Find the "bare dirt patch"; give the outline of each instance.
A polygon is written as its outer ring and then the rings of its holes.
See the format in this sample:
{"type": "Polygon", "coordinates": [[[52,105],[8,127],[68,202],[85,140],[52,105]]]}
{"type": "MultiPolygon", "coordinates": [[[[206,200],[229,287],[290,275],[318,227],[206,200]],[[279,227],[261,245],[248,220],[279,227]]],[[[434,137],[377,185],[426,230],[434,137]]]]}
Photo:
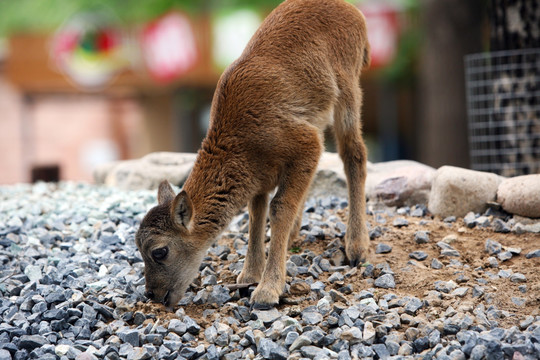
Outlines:
{"type": "MultiPolygon", "coordinates": [[[[396,285],[394,289],[374,288],[373,283],[374,279],[363,277],[364,267],[343,281],[332,284],[327,281],[332,272],[323,272],[317,279],[327,284],[326,291],[351,284],[354,292],[343,295],[351,304],[355,302],[354,296],[363,290],[372,289],[377,300],[386,294],[393,293],[399,297],[412,296],[425,300],[431,291],[435,291],[435,282],[452,280],[460,287],[467,287],[468,291],[463,297],[441,292],[441,301],[432,301],[417,312],[417,316],[432,321],[443,317],[448,308],[472,310],[482,303],[486,309],[494,306],[498,311],[497,326],[508,328],[517,325],[528,316],[540,315],[540,258],[526,259],[525,254],[540,247],[540,235],[532,233],[518,234],[510,233],[506,234],[496,233],[490,228],[467,228],[462,220],[448,223],[436,217],[416,217],[387,214],[368,217],[369,224],[383,228],[382,236],[372,240],[371,264],[388,263],[394,274],[396,285]],[[499,268],[490,267],[488,259],[490,255],[484,250],[487,238],[503,244],[503,251],[507,248],[519,248],[522,252],[505,261],[498,261],[499,268]],[[437,243],[444,240],[459,252],[459,257],[441,257],[441,250],[437,243]],[[525,276],[526,282],[513,282],[508,278],[497,275],[500,270],[512,273],[520,273],[525,276]],[[422,244],[415,243],[415,234],[418,230],[429,233],[429,242],[422,244]],[[393,247],[390,253],[376,255],[374,250],[378,243],[384,243],[393,247]],[[422,261],[411,261],[409,254],[414,251],[424,251],[428,257],[422,261]],[[408,226],[398,227],[392,225],[393,220],[398,217],[408,220],[408,226]],[[444,266],[440,269],[435,269],[430,266],[432,259],[438,259],[444,266]],[[472,293],[475,286],[482,286],[484,293],[480,295],[472,293]]],[[[203,328],[218,315],[231,315],[232,307],[225,304],[221,308],[214,304],[190,304],[183,307],[185,314],[196,320],[203,328]]],[[[317,297],[311,296],[295,297],[287,293],[277,309],[292,316],[306,307],[317,304],[317,297]]],[[[322,254],[335,238],[329,238],[308,243],[300,236],[293,245],[299,253],[309,250],[318,255],[322,254]]],[[[212,255],[213,263],[218,265],[219,285],[233,284],[236,277],[228,267],[235,261],[223,260],[212,255]]],[[[153,313],[165,323],[177,315],[158,304],[140,303],[136,307],[145,314],[153,313]]],[[[226,234],[219,240],[219,244],[229,246],[232,254],[236,253],[233,245],[234,236],[226,234]]],[[[239,298],[237,294],[231,301],[241,305],[247,305],[247,298],[239,298]]],[[[337,215],[345,222],[346,214],[342,211],[336,211],[337,215]]],[[[310,275],[298,275],[294,280],[308,279],[310,275]]],[[[194,285],[191,290],[197,292],[202,287],[194,285]]],[[[291,283],[293,279],[288,276],[287,283],[291,283]]]]}

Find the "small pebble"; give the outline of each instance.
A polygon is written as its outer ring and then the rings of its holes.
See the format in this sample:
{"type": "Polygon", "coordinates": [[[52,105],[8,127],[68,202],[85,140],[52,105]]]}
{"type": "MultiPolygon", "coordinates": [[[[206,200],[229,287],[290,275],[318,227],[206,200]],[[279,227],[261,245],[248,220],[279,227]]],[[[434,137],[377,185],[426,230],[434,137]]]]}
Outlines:
{"type": "Polygon", "coordinates": [[[380,254],[389,253],[392,251],[392,247],[390,245],[383,243],[378,243],[376,249],[376,254],[380,254]]]}

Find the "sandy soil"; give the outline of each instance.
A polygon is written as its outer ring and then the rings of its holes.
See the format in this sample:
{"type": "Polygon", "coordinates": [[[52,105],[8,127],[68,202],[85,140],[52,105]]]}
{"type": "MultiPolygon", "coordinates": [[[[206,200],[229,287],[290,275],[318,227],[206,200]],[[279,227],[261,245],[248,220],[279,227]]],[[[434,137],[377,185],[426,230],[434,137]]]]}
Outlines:
{"type": "MultiPolygon", "coordinates": [[[[383,226],[385,230],[382,236],[371,241],[373,250],[369,262],[375,264],[387,262],[395,274],[396,288],[388,290],[376,288],[374,293],[376,298],[388,293],[393,293],[399,296],[414,296],[421,299],[426,298],[428,292],[435,289],[434,282],[454,280],[460,286],[470,287],[465,297],[459,297],[443,294],[443,299],[419,310],[417,316],[430,321],[441,317],[450,305],[457,310],[460,306],[475,307],[482,302],[486,308],[493,306],[502,311],[503,318],[498,319],[499,326],[506,328],[517,325],[529,315],[540,315],[540,258],[526,259],[525,254],[540,247],[540,235],[531,233],[519,234],[505,234],[495,233],[491,228],[467,228],[461,218],[453,223],[445,223],[440,218],[381,215],[388,220],[384,225],[377,224],[373,216],[367,217],[370,224],[383,226]],[[499,268],[490,268],[487,260],[490,255],[484,249],[487,238],[500,242],[504,247],[521,248],[521,253],[504,262],[499,261],[499,268]],[[450,244],[462,255],[457,259],[464,265],[460,267],[449,266],[451,258],[441,256],[437,242],[441,241],[451,234],[454,239],[450,244]],[[514,283],[508,278],[491,279],[487,272],[497,274],[500,269],[522,273],[527,279],[525,283],[514,283]],[[420,250],[428,254],[428,258],[423,261],[417,261],[417,266],[410,263],[409,252],[420,250]],[[415,231],[428,231],[430,241],[425,244],[417,244],[414,239],[415,231]],[[381,242],[392,246],[392,252],[385,254],[375,254],[375,246],[381,242]],[[393,226],[392,222],[397,216],[408,219],[409,225],[401,228],[393,226]],[[473,285],[484,286],[485,294],[479,297],[473,297],[473,285]],[[431,268],[430,263],[435,257],[446,266],[439,270],[431,268]],[[512,300],[513,297],[525,299],[525,305],[518,306],[512,300]],[[527,290],[524,294],[517,288],[521,285],[526,285],[527,290]],[[487,279],[487,284],[483,285],[478,283],[478,279],[487,279]],[[474,270],[481,267],[485,270],[474,270]]],[[[231,313],[232,306],[225,305],[218,309],[213,304],[201,305],[190,304],[184,307],[185,313],[196,320],[203,329],[218,315],[222,316],[231,313]]],[[[373,279],[362,276],[364,268],[360,268],[358,272],[344,281],[353,285],[353,293],[345,296],[350,302],[354,304],[354,295],[365,289],[373,288],[373,279]]],[[[315,304],[316,300],[309,300],[287,295],[277,309],[293,315],[305,307],[315,304]]],[[[177,316],[159,304],[141,303],[134,309],[147,314],[153,313],[164,323],[177,316]]],[[[314,243],[308,243],[299,238],[294,245],[300,248],[300,252],[308,249],[321,255],[333,239],[320,240],[314,243]]],[[[228,269],[229,261],[220,260],[215,256],[215,261],[224,267],[218,272],[220,284],[231,284],[235,282],[235,276],[228,269]]],[[[327,291],[333,288],[339,289],[343,284],[325,282],[331,273],[323,273],[319,279],[328,284],[327,291]]],[[[225,235],[221,238],[220,243],[229,245],[234,254],[233,239],[225,235]]],[[[346,213],[338,211],[338,215],[345,221],[346,213]]],[[[245,300],[231,300],[243,304],[245,300]]],[[[308,275],[299,275],[298,278],[306,278],[308,275]]],[[[195,292],[201,288],[194,287],[195,292]]]]}

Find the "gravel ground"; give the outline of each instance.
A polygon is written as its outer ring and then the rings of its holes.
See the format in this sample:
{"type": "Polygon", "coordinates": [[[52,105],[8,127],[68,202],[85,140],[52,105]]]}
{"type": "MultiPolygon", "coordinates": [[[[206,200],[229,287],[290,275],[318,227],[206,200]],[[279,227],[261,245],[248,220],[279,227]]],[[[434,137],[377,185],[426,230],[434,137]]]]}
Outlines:
{"type": "Polygon", "coordinates": [[[248,300],[251,289],[230,288],[241,269],[247,248],[247,213],[239,214],[217,244],[211,248],[201,267],[201,273],[175,312],[169,312],[160,305],[147,302],[144,296],[143,263],[134,243],[135,232],[146,211],[155,204],[155,192],[144,191],[128,192],[78,183],[43,184],[0,187],[0,360],[11,359],[329,359],[371,358],[378,359],[420,358],[425,359],[540,359],[540,223],[514,218],[492,209],[485,214],[470,214],[464,219],[432,219],[423,207],[392,209],[370,208],[369,220],[374,252],[371,263],[354,270],[344,263],[342,239],[346,229],[347,203],[345,199],[329,198],[308,201],[300,237],[295,243],[287,263],[287,289],[281,304],[275,309],[251,311],[248,300]]]}

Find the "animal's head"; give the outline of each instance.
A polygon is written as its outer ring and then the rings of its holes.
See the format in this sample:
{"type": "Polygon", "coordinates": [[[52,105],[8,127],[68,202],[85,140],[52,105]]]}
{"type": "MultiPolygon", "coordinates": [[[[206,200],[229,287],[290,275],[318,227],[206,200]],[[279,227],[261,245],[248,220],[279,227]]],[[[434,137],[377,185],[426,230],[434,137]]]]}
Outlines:
{"type": "Polygon", "coordinates": [[[158,205],[151,209],[144,218],[136,235],[136,243],[145,263],[146,294],[149,299],[162,303],[169,308],[175,306],[182,297],[189,285],[197,275],[199,267],[205,252],[190,235],[189,227],[192,214],[192,206],[188,196],[184,190],[176,195],[167,181],[163,181],[159,186],[158,195],[158,205]]]}

